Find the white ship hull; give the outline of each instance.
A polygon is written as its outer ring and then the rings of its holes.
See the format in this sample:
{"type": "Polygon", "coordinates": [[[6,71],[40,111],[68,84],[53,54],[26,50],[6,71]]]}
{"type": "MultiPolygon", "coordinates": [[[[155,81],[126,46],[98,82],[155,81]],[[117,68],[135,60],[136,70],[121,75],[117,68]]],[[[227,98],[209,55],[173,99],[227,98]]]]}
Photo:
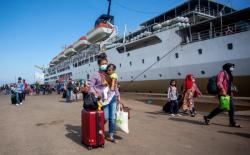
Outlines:
{"type": "MultiPolygon", "coordinates": [[[[214,76],[222,69],[222,65],[226,63],[233,63],[237,66],[233,74],[235,77],[234,83],[238,88],[241,96],[250,96],[248,88],[250,88],[250,55],[250,43],[249,39],[250,33],[250,24],[248,15],[250,11],[250,8],[233,13],[227,8],[227,14],[223,17],[228,25],[222,25],[222,16],[218,17],[218,6],[225,7],[210,1],[205,2],[201,5],[213,4],[209,11],[200,8],[199,3],[191,7],[187,15],[189,20],[185,20],[186,23],[175,23],[167,21],[162,21],[167,16],[173,14],[173,9],[142,24],[140,29],[130,33],[123,38],[118,38],[105,46],[108,40],[101,42],[99,51],[94,50],[94,46],[90,45],[88,49],[84,49],[76,53],[71,57],[61,62],[48,70],[46,77],[45,82],[49,83],[53,83],[60,78],[69,76],[74,80],[88,80],[91,75],[98,70],[96,57],[101,50],[105,50],[109,61],[117,66],[117,73],[119,77],[119,82],[123,91],[147,92],[155,92],[164,93],[169,85],[168,81],[171,79],[177,79],[179,88],[182,84],[183,80],[187,74],[193,74],[196,78],[197,83],[203,93],[206,93],[206,86],[208,78],[214,76]],[[163,23],[155,23],[155,21],[160,21],[163,23]],[[194,20],[202,20],[197,22],[194,20]]],[[[105,38],[103,35],[112,33],[112,29],[100,28],[102,29],[96,29],[87,35],[87,39],[91,43],[98,41],[98,38],[105,38]]],[[[182,5],[188,7],[188,4],[194,4],[198,1],[191,0],[182,5]]],[[[173,20],[178,18],[183,19],[176,16],[173,20]]]]}
{"type": "MultiPolygon", "coordinates": [[[[239,78],[250,77],[250,69],[249,71],[250,62],[249,41],[250,31],[235,34],[197,42],[178,46],[177,48],[164,58],[157,62],[157,56],[161,57],[174,47],[181,41],[174,29],[171,31],[164,31],[156,34],[162,41],[161,43],[131,51],[129,57],[127,52],[123,53],[120,53],[114,48],[106,52],[110,63],[116,64],[120,82],[122,87],[125,91],[162,92],[166,90],[168,84],[166,81],[173,79],[184,79],[186,75],[191,73],[198,79],[197,82],[201,84],[201,86],[204,93],[205,90],[206,79],[217,74],[221,69],[223,64],[230,62],[235,64],[236,68],[233,75],[239,78]],[[138,77],[136,77],[154,63],[156,63],[153,67],[138,77]],[[233,49],[228,51],[227,47],[228,42],[233,44],[233,49]],[[198,54],[198,49],[202,49],[202,54],[198,54]],[[180,58],[174,57],[177,52],[180,58]],[[153,88],[156,83],[158,88],[153,88]],[[142,63],[142,59],[144,59],[144,63],[142,63]],[[130,66],[130,61],[133,64],[130,66]],[[160,80],[163,82],[159,84],[160,80]],[[132,79],[135,82],[131,82],[132,79]],[[199,81],[199,79],[204,81],[199,81]]],[[[98,69],[97,62],[95,61],[76,68],[71,67],[71,70],[60,73],[61,74],[72,72],[72,79],[81,79],[85,80],[98,69]]],[[[250,79],[247,81],[243,82],[244,86],[250,88],[250,79]]],[[[250,96],[247,92],[243,92],[244,95],[250,96]]],[[[243,81],[234,81],[238,83],[243,81]]]]}

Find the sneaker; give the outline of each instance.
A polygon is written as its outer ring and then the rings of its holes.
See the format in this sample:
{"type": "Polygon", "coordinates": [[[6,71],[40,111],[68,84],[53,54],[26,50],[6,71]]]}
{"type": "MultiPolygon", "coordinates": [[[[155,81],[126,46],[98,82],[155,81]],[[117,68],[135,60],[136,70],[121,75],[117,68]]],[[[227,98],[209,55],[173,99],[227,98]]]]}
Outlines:
{"type": "Polygon", "coordinates": [[[241,128],[242,127],[238,124],[230,124],[229,127],[241,128]]]}
{"type": "Polygon", "coordinates": [[[16,106],[19,106],[19,104],[16,104],[16,106]]]}
{"type": "Polygon", "coordinates": [[[209,118],[208,120],[207,116],[203,116],[205,125],[209,125],[209,118]]]}
{"type": "Polygon", "coordinates": [[[22,105],[22,102],[19,104],[22,105]]]}
{"type": "Polygon", "coordinates": [[[177,116],[183,116],[181,114],[177,114],[177,116]]]}
{"type": "Polygon", "coordinates": [[[171,118],[172,117],[176,116],[174,114],[170,114],[171,118]]]}

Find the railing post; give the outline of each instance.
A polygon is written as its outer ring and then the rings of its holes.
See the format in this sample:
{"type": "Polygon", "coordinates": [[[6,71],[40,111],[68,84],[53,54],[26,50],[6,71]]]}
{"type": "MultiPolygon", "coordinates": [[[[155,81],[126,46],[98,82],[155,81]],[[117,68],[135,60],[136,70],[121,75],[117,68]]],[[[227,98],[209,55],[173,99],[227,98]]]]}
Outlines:
{"type": "Polygon", "coordinates": [[[191,26],[189,26],[189,32],[190,38],[190,42],[192,42],[192,37],[191,26]]]}
{"type": "Polygon", "coordinates": [[[209,36],[210,40],[212,37],[212,22],[210,22],[210,25],[209,36]]]}

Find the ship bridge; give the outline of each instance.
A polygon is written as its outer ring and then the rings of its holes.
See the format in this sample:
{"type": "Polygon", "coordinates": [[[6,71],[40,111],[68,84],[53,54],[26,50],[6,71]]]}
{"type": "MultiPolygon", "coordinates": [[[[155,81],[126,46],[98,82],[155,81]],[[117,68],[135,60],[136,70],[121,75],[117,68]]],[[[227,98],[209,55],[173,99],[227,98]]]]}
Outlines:
{"type": "Polygon", "coordinates": [[[181,16],[189,17],[191,25],[192,24],[194,24],[198,22],[213,18],[215,18],[218,16],[230,13],[235,11],[237,11],[232,8],[222,4],[209,0],[190,0],[186,2],[161,14],[160,15],[150,19],[150,20],[144,22],[140,25],[146,27],[160,23],[164,22],[164,21],[172,19],[176,17],[181,16]]]}

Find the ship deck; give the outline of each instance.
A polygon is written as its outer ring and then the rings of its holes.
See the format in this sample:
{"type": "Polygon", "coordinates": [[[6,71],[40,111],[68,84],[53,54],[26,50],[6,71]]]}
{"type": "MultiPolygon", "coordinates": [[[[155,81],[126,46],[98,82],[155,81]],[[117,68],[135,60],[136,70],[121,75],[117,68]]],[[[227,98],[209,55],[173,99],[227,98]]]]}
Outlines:
{"type": "Polygon", "coordinates": [[[61,96],[53,94],[51,95],[27,96],[23,105],[18,107],[11,105],[9,96],[0,95],[0,154],[13,155],[38,155],[49,154],[57,155],[102,154],[117,154],[121,155],[130,154],[146,155],[151,154],[155,154],[164,155],[169,154],[173,155],[186,153],[187,154],[226,154],[230,155],[239,154],[249,154],[250,150],[250,105],[248,101],[237,100],[245,107],[244,111],[236,111],[236,121],[244,127],[242,128],[232,128],[228,127],[228,118],[226,114],[222,114],[212,120],[211,125],[207,126],[203,125],[202,120],[202,115],[216,106],[214,99],[201,98],[197,103],[198,116],[194,118],[188,116],[176,117],[170,117],[161,111],[161,107],[156,104],[160,101],[164,104],[164,97],[155,95],[122,93],[122,101],[132,109],[129,124],[130,133],[128,135],[117,130],[116,137],[119,143],[115,144],[108,142],[105,143],[105,148],[99,148],[89,151],[80,143],[80,114],[82,106],[82,101],[74,102],[70,104],[65,103],[61,96]],[[203,102],[211,105],[204,109],[200,108],[203,102]]]}

